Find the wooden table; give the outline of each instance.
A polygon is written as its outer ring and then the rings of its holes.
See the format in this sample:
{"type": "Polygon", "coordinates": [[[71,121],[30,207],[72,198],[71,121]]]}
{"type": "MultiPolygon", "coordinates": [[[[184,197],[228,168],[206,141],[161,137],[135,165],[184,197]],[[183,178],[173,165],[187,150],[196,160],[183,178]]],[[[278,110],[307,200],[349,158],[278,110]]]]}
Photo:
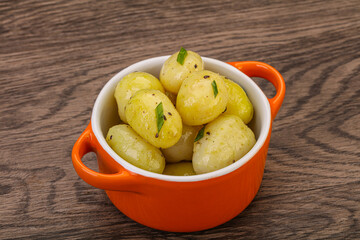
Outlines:
{"type": "MultiPolygon", "coordinates": [[[[0,1],[0,235],[0,239],[113,239],[150,238],[240,239],[360,239],[360,16],[359,1],[184,1],[54,1],[8,1],[0,1]],[[89,122],[93,104],[99,91],[113,75],[130,64],[147,58],[171,54],[182,46],[204,56],[226,61],[253,60],[266,62],[279,70],[286,81],[287,91],[283,106],[275,120],[262,186],[254,200],[246,210],[229,222],[210,230],[192,233],[171,233],[154,230],[136,223],[117,210],[108,199],[104,192],[89,185],[79,178],[73,168],[70,157],[73,144],[89,122]]],[[[269,97],[274,94],[272,85],[260,79],[255,80],[269,97]]],[[[88,154],[83,160],[90,168],[97,169],[95,154],[88,154]]]]}

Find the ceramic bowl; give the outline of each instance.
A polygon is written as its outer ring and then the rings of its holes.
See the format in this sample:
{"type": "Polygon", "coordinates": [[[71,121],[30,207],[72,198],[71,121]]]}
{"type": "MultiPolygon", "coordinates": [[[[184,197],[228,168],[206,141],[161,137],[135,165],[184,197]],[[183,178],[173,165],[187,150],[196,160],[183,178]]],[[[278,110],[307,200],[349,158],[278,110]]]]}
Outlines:
{"type": "Polygon", "coordinates": [[[212,228],[228,221],[238,215],[251,203],[259,189],[262,180],[271,133],[272,123],[282,103],[285,93],[285,84],[283,78],[273,67],[261,62],[235,62],[227,63],[214,59],[203,57],[205,68],[223,75],[239,84],[246,92],[254,107],[254,117],[249,125],[255,133],[257,142],[251,150],[243,157],[231,165],[213,172],[191,176],[172,176],[159,174],[140,169],[129,163],[116,154],[106,142],[105,137],[109,128],[120,122],[117,112],[117,106],[113,96],[116,85],[125,75],[135,71],[142,71],[150,73],[158,77],[162,65],[169,56],[162,56],[149,59],[136,63],[124,69],[110,79],[100,92],[94,105],[90,123],[74,145],[72,155],[73,164],[76,171],[81,178],[90,185],[104,190],[112,202],[119,210],[130,218],[142,224],[153,228],[167,231],[182,232],[197,231],[212,228]],[[269,81],[275,86],[277,93],[272,99],[268,99],[258,86],[250,77],[261,77],[269,81]],[[99,172],[92,170],[85,166],[81,159],[87,152],[95,152],[98,160],[99,172]]]}

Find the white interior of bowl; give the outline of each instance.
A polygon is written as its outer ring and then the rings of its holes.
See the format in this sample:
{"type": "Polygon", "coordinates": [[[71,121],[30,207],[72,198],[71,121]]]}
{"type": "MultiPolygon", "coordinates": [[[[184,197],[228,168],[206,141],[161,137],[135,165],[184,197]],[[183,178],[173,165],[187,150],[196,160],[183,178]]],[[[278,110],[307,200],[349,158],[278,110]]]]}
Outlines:
{"type": "Polygon", "coordinates": [[[120,120],[118,116],[116,102],[113,95],[117,84],[124,76],[132,72],[139,71],[147,72],[159,78],[160,70],[164,62],[170,56],[163,56],[145,60],[132,65],[124,69],[117,74],[105,85],[96,99],[91,118],[93,132],[101,145],[112,157],[116,161],[129,171],[145,176],[167,181],[186,182],[200,181],[224,175],[240,167],[252,158],[255,154],[263,145],[269,131],[271,118],[270,107],[268,100],[265,95],[257,85],[247,76],[229,64],[214,59],[203,57],[205,69],[218,73],[238,83],[246,92],[254,107],[254,117],[249,125],[255,133],[257,141],[253,148],[243,157],[234,163],[224,168],[209,173],[191,176],[173,176],[158,174],[141,169],[129,163],[116,154],[107,143],[105,139],[108,129],[114,125],[119,124],[120,120]]]}

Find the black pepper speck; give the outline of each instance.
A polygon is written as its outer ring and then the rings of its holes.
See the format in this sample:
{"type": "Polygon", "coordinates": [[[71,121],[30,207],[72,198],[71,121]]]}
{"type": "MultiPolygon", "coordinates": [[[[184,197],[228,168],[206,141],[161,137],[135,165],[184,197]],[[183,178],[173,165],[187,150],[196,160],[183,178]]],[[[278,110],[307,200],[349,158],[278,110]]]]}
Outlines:
{"type": "Polygon", "coordinates": [[[204,78],[205,79],[209,78],[210,76],[209,75],[205,75],[204,78]]]}

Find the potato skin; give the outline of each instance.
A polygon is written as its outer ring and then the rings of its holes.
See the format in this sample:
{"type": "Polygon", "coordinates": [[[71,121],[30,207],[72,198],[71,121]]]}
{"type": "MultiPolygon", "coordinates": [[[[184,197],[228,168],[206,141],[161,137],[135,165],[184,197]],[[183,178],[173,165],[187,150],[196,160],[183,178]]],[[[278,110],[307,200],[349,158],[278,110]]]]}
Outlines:
{"type": "Polygon", "coordinates": [[[145,90],[140,90],[129,100],[125,110],[125,115],[130,126],[142,137],[147,141],[156,147],[161,148],[167,148],[176,144],[180,138],[182,133],[182,121],[179,114],[167,96],[158,90],[147,89],[145,90]],[[157,121],[155,109],[160,103],[162,101],[164,117],[164,123],[159,133],[157,127],[157,121]]]}
{"type": "Polygon", "coordinates": [[[246,125],[247,124],[252,120],[253,116],[253,112],[254,112],[252,103],[251,103],[244,90],[237,84],[229,79],[228,79],[224,77],[224,81],[226,85],[229,97],[229,101],[228,101],[226,113],[227,113],[239,116],[243,121],[246,125]]]}
{"type": "Polygon", "coordinates": [[[226,108],[228,101],[228,95],[225,83],[224,82],[223,77],[216,73],[206,70],[205,70],[192,73],[185,79],[179,90],[177,98],[176,107],[184,123],[191,126],[205,124],[213,120],[221,114],[226,108]],[[215,98],[212,84],[213,80],[216,82],[218,93],[215,98]]]}
{"type": "Polygon", "coordinates": [[[110,128],[106,136],[106,140],[110,147],[121,157],[128,162],[142,169],[161,174],[163,172],[165,165],[165,159],[160,150],[147,142],[138,135],[129,125],[125,124],[119,124],[121,125],[116,125],[110,128]]]}
{"type": "Polygon", "coordinates": [[[182,135],[180,139],[176,144],[169,148],[161,150],[164,156],[165,156],[166,162],[172,163],[179,162],[183,160],[186,160],[191,161],[192,159],[194,143],[194,140],[198,132],[202,127],[203,126],[188,126],[183,124],[182,133],[182,135]]]}
{"type": "Polygon", "coordinates": [[[177,62],[177,57],[179,52],[175,53],[168,58],[163,65],[160,72],[160,81],[166,90],[175,94],[177,94],[181,85],[183,81],[191,72],[200,71],[204,69],[204,65],[201,56],[196,53],[191,51],[187,51],[187,55],[184,61],[183,65],[177,62]]]}
{"type": "Polygon", "coordinates": [[[238,160],[246,154],[254,145],[256,141],[254,134],[250,128],[236,115],[223,114],[215,120],[207,125],[206,126],[204,132],[204,137],[194,144],[193,165],[195,172],[198,174],[210,172],[223,168],[238,160]]]}
{"type": "Polygon", "coordinates": [[[187,176],[196,175],[195,170],[194,172],[193,166],[191,162],[181,162],[177,163],[167,163],[163,172],[163,174],[167,175],[182,176],[187,176]]]}
{"type": "Polygon", "coordinates": [[[129,74],[122,78],[120,82],[117,84],[114,95],[118,106],[118,112],[121,120],[125,123],[128,123],[125,115],[125,107],[130,98],[138,91],[142,89],[155,89],[164,92],[164,89],[159,80],[151,74],[143,72],[134,72],[129,74]]]}

